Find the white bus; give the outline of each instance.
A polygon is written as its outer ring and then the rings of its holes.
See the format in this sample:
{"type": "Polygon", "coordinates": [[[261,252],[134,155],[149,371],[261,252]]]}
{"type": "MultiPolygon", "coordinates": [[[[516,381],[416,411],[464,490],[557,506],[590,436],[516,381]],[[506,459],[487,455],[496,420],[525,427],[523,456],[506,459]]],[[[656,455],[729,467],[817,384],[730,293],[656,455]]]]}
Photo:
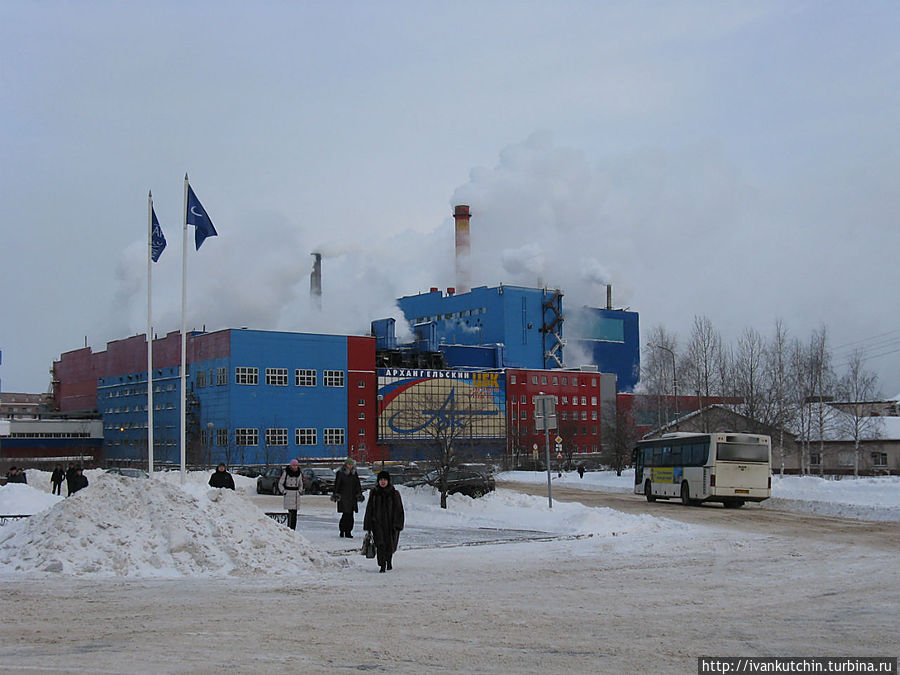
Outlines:
{"type": "Polygon", "coordinates": [[[649,503],[658,499],[680,498],[684,506],[704,502],[722,502],[725,507],[739,507],[748,501],[763,501],[771,496],[771,440],[769,436],[741,433],[682,433],[668,433],[657,439],[639,441],[633,452],[635,471],[634,493],[645,495],[649,503]]]}

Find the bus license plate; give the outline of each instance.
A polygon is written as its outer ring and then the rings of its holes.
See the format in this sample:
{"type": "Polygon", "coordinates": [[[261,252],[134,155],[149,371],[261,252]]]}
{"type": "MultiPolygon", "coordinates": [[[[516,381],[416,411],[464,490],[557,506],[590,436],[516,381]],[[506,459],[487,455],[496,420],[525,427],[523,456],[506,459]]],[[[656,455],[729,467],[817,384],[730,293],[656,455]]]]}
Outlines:
{"type": "Polygon", "coordinates": [[[737,494],[749,494],[749,490],[747,489],[736,489],[733,491],[737,494]]]}

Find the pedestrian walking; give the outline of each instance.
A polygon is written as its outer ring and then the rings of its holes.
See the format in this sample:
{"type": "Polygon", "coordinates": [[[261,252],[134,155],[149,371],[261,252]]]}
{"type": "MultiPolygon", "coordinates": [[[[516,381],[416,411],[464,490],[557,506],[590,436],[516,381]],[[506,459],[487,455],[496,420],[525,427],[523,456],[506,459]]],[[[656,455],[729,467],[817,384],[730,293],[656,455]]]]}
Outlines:
{"type": "Polygon", "coordinates": [[[288,513],[288,527],[293,530],[296,530],[297,518],[297,512],[299,508],[300,500],[300,496],[303,492],[303,481],[298,459],[292,459],[289,465],[285,467],[279,480],[279,487],[283,494],[283,504],[288,513]]]}
{"type": "Polygon", "coordinates": [[[61,496],[61,485],[65,477],[65,472],[61,464],[57,463],[51,475],[52,494],[59,495],[61,496]]]}
{"type": "Polygon", "coordinates": [[[66,471],[67,497],[72,495],[74,491],[75,480],[77,473],[77,467],[74,465],[69,465],[66,471]]]}
{"type": "Polygon", "coordinates": [[[216,488],[225,488],[235,490],[235,485],[233,477],[227,470],[227,468],[224,462],[220,462],[215,470],[212,474],[208,482],[211,487],[216,488]]]}
{"type": "Polygon", "coordinates": [[[331,499],[337,503],[337,511],[342,514],[339,524],[340,537],[353,538],[352,531],[354,524],[354,513],[358,511],[358,503],[364,500],[363,494],[359,477],[355,467],[355,460],[348,457],[341,468],[336,472],[335,483],[331,499]]]}
{"type": "Polygon", "coordinates": [[[7,483],[16,483],[27,484],[27,477],[24,469],[20,470],[15,466],[11,466],[7,474],[7,483]]]}
{"type": "Polygon", "coordinates": [[[392,557],[398,546],[399,536],[404,526],[404,513],[401,495],[391,483],[390,473],[382,470],[377,477],[377,486],[370,491],[364,518],[364,530],[372,532],[376,548],[376,556],[379,567],[381,573],[392,569],[392,557]]]}
{"type": "Polygon", "coordinates": [[[580,478],[584,479],[583,478],[585,472],[585,468],[583,464],[579,464],[577,468],[578,473],[580,478]]]}

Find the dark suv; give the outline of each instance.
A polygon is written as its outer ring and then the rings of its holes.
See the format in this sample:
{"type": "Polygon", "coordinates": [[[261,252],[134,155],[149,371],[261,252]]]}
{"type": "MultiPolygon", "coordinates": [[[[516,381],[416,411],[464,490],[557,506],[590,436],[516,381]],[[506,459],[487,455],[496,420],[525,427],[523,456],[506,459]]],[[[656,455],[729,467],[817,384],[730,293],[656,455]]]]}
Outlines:
{"type": "Polygon", "coordinates": [[[278,495],[282,494],[278,484],[284,467],[268,467],[257,479],[257,494],[268,493],[278,495]]]}
{"type": "Polygon", "coordinates": [[[322,494],[331,493],[334,488],[336,475],[334,469],[326,467],[308,467],[302,469],[304,492],[308,494],[322,494]]]}
{"type": "MultiPolygon", "coordinates": [[[[447,479],[448,494],[462,493],[473,498],[480,497],[487,493],[495,490],[495,482],[493,476],[472,469],[460,467],[453,467],[448,470],[447,479]]],[[[410,487],[422,485],[429,485],[439,490],[440,485],[440,470],[435,470],[425,474],[422,479],[408,483],[410,487]]]]}

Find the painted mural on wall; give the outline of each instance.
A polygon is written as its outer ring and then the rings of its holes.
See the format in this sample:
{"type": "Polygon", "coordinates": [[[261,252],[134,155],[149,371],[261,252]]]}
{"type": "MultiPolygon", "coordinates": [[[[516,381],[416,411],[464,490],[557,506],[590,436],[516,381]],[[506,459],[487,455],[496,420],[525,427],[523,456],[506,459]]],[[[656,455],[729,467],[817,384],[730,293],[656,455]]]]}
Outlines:
{"type": "Polygon", "coordinates": [[[384,440],[413,440],[434,438],[435,433],[449,431],[460,437],[474,439],[504,438],[506,429],[505,404],[505,374],[498,372],[469,372],[423,369],[378,369],[379,437],[384,440]]]}

